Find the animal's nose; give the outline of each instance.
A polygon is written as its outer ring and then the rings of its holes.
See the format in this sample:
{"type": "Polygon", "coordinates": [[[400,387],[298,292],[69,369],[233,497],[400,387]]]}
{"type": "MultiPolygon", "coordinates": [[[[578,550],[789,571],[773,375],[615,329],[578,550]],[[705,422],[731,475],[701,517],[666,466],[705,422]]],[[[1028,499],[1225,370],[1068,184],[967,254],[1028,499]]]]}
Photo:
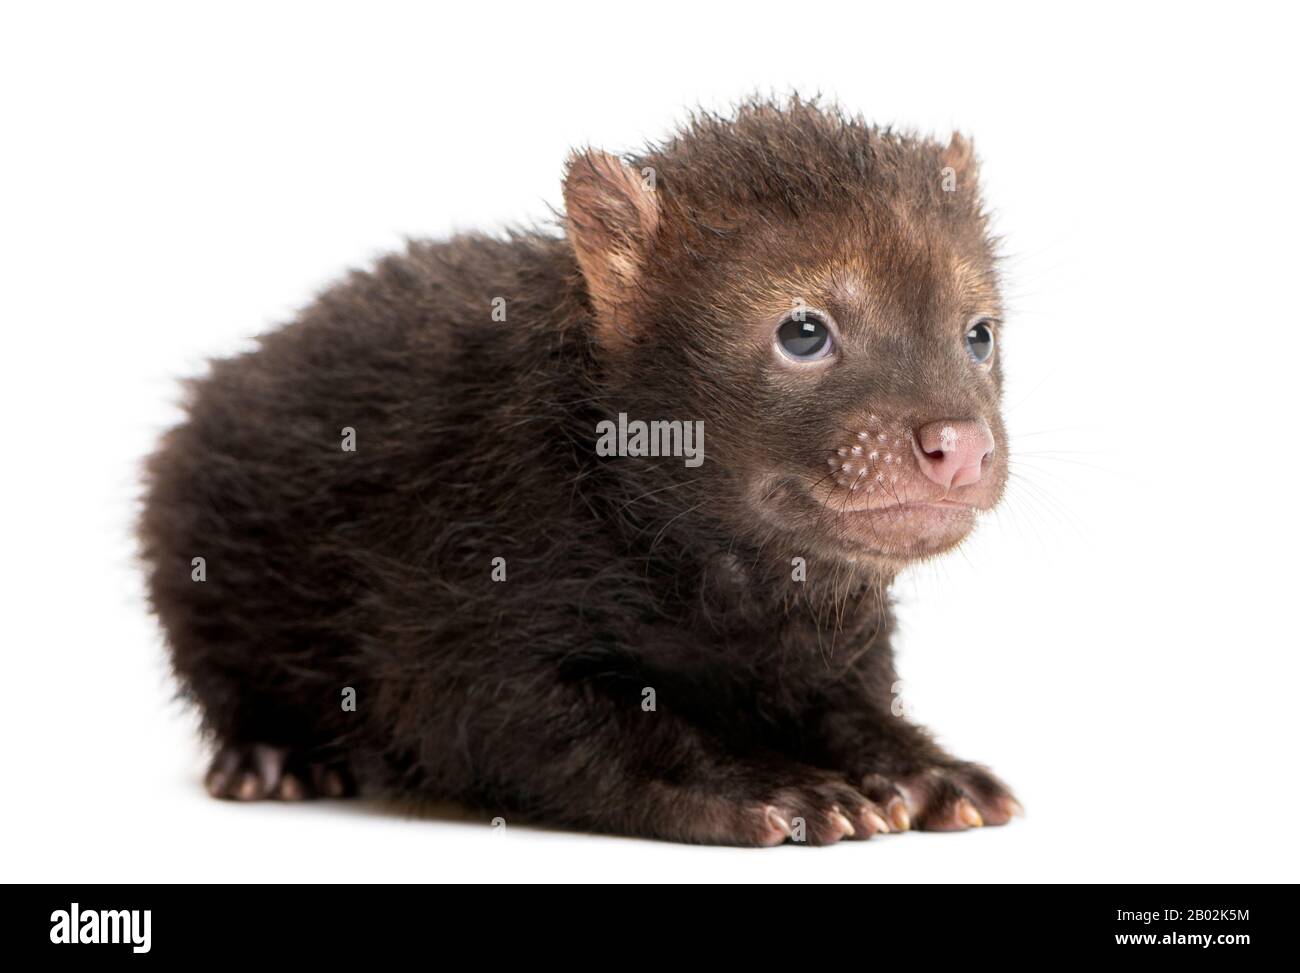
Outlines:
{"type": "Polygon", "coordinates": [[[916,429],[913,438],[913,449],[921,469],[928,479],[947,490],[976,482],[981,478],[984,460],[995,451],[995,443],[988,425],[984,420],[954,420],[948,419],[928,423],[916,429]]]}

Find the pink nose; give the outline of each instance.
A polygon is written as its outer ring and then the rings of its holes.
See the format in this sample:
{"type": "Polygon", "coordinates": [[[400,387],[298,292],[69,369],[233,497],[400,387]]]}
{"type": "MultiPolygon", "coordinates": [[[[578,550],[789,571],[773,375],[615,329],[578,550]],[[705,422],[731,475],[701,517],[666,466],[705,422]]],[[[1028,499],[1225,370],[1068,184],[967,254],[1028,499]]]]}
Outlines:
{"type": "Polygon", "coordinates": [[[921,469],[928,479],[947,490],[976,482],[981,478],[983,461],[994,452],[995,444],[991,431],[984,419],[974,420],[941,420],[925,424],[914,431],[913,448],[921,469]]]}

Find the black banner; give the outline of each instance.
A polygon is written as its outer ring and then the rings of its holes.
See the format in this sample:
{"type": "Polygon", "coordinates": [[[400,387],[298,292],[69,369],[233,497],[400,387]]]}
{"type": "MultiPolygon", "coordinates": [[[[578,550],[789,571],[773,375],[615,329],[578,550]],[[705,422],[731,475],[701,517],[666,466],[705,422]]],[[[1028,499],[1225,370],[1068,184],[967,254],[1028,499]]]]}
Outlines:
{"type": "Polygon", "coordinates": [[[533,961],[553,955],[610,955],[607,948],[655,949],[669,944],[680,961],[683,949],[725,949],[732,955],[755,951],[761,957],[773,937],[811,942],[832,938],[867,955],[964,950],[969,959],[1025,955],[1211,957],[1217,962],[1236,962],[1261,945],[1275,951],[1289,943],[1282,929],[1295,894],[1291,886],[908,886],[624,887],[614,892],[581,887],[245,885],[7,886],[3,922],[5,943],[14,951],[48,960],[139,964],[162,959],[262,963],[273,958],[294,961],[376,959],[391,953],[426,957],[430,964],[453,962],[447,951],[483,947],[494,962],[505,952],[523,950],[533,961]]]}

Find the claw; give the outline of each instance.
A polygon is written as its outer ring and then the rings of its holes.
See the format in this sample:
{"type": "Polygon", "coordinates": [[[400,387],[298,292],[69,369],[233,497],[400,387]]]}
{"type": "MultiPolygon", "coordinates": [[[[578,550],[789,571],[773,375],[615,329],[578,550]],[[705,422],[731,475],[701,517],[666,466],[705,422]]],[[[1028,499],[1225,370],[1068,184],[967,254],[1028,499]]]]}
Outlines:
{"type": "Polygon", "coordinates": [[[233,796],[238,800],[245,801],[257,800],[262,795],[262,785],[259,776],[252,772],[245,772],[239,779],[235,787],[233,796]]]}
{"type": "Polygon", "coordinates": [[[900,831],[906,831],[910,829],[911,821],[910,815],[904,802],[900,800],[894,803],[890,811],[890,815],[892,819],[895,830],[900,831]]]}
{"type": "Polygon", "coordinates": [[[766,819],[771,826],[782,833],[786,838],[790,838],[793,833],[790,823],[780,814],[777,808],[773,806],[769,806],[766,810],[766,819]]]}
{"type": "Polygon", "coordinates": [[[287,773],[280,781],[275,794],[280,800],[293,801],[305,800],[307,794],[303,783],[296,777],[287,773]]]}
{"type": "Polygon", "coordinates": [[[868,812],[866,816],[868,821],[873,827],[875,833],[890,833],[892,829],[886,821],[878,814],[874,812],[868,812]]]}

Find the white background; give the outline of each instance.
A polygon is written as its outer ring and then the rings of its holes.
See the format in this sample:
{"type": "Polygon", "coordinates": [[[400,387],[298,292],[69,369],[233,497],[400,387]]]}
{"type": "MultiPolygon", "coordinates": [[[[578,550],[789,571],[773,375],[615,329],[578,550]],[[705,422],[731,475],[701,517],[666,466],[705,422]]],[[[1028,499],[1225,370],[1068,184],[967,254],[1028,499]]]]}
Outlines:
{"type": "Polygon", "coordinates": [[[1274,5],[1209,8],[1090,4],[1071,15],[1040,4],[975,9],[983,4],[598,3],[583,7],[353,4],[89,5],[9,4],[0,18],[0,319],[3,323],[3,680],[0,830],[4,879],[76,881],[405,880],[1293,881],[1297,880],[1295,435],[1297,156],[1295,28],[1274,5]],[[1008,827],[954,835],[909,834],[827,848],[710,849],[510,827],[499,836],[477,819],[414,820],[370,803],[242,806],[206,798],[193,718],[173,701],[160,634],[143,607],[130,530],[140,459],[176,415],[177,379],[283,321],[334,276],[414,237],[548,218],[568,148],[588,142],[619,151],[665,135],[691,105],[718,109],[750,91],[826,93],[877,122],[973,134],[1006,250],[1011,319],[1003,335],[1016,480],[1005,506],[961,553],[902,580],[901,666],[916,715],[961,755],[987,762],[1017,788],[1029,817],[1008,827]]]}

